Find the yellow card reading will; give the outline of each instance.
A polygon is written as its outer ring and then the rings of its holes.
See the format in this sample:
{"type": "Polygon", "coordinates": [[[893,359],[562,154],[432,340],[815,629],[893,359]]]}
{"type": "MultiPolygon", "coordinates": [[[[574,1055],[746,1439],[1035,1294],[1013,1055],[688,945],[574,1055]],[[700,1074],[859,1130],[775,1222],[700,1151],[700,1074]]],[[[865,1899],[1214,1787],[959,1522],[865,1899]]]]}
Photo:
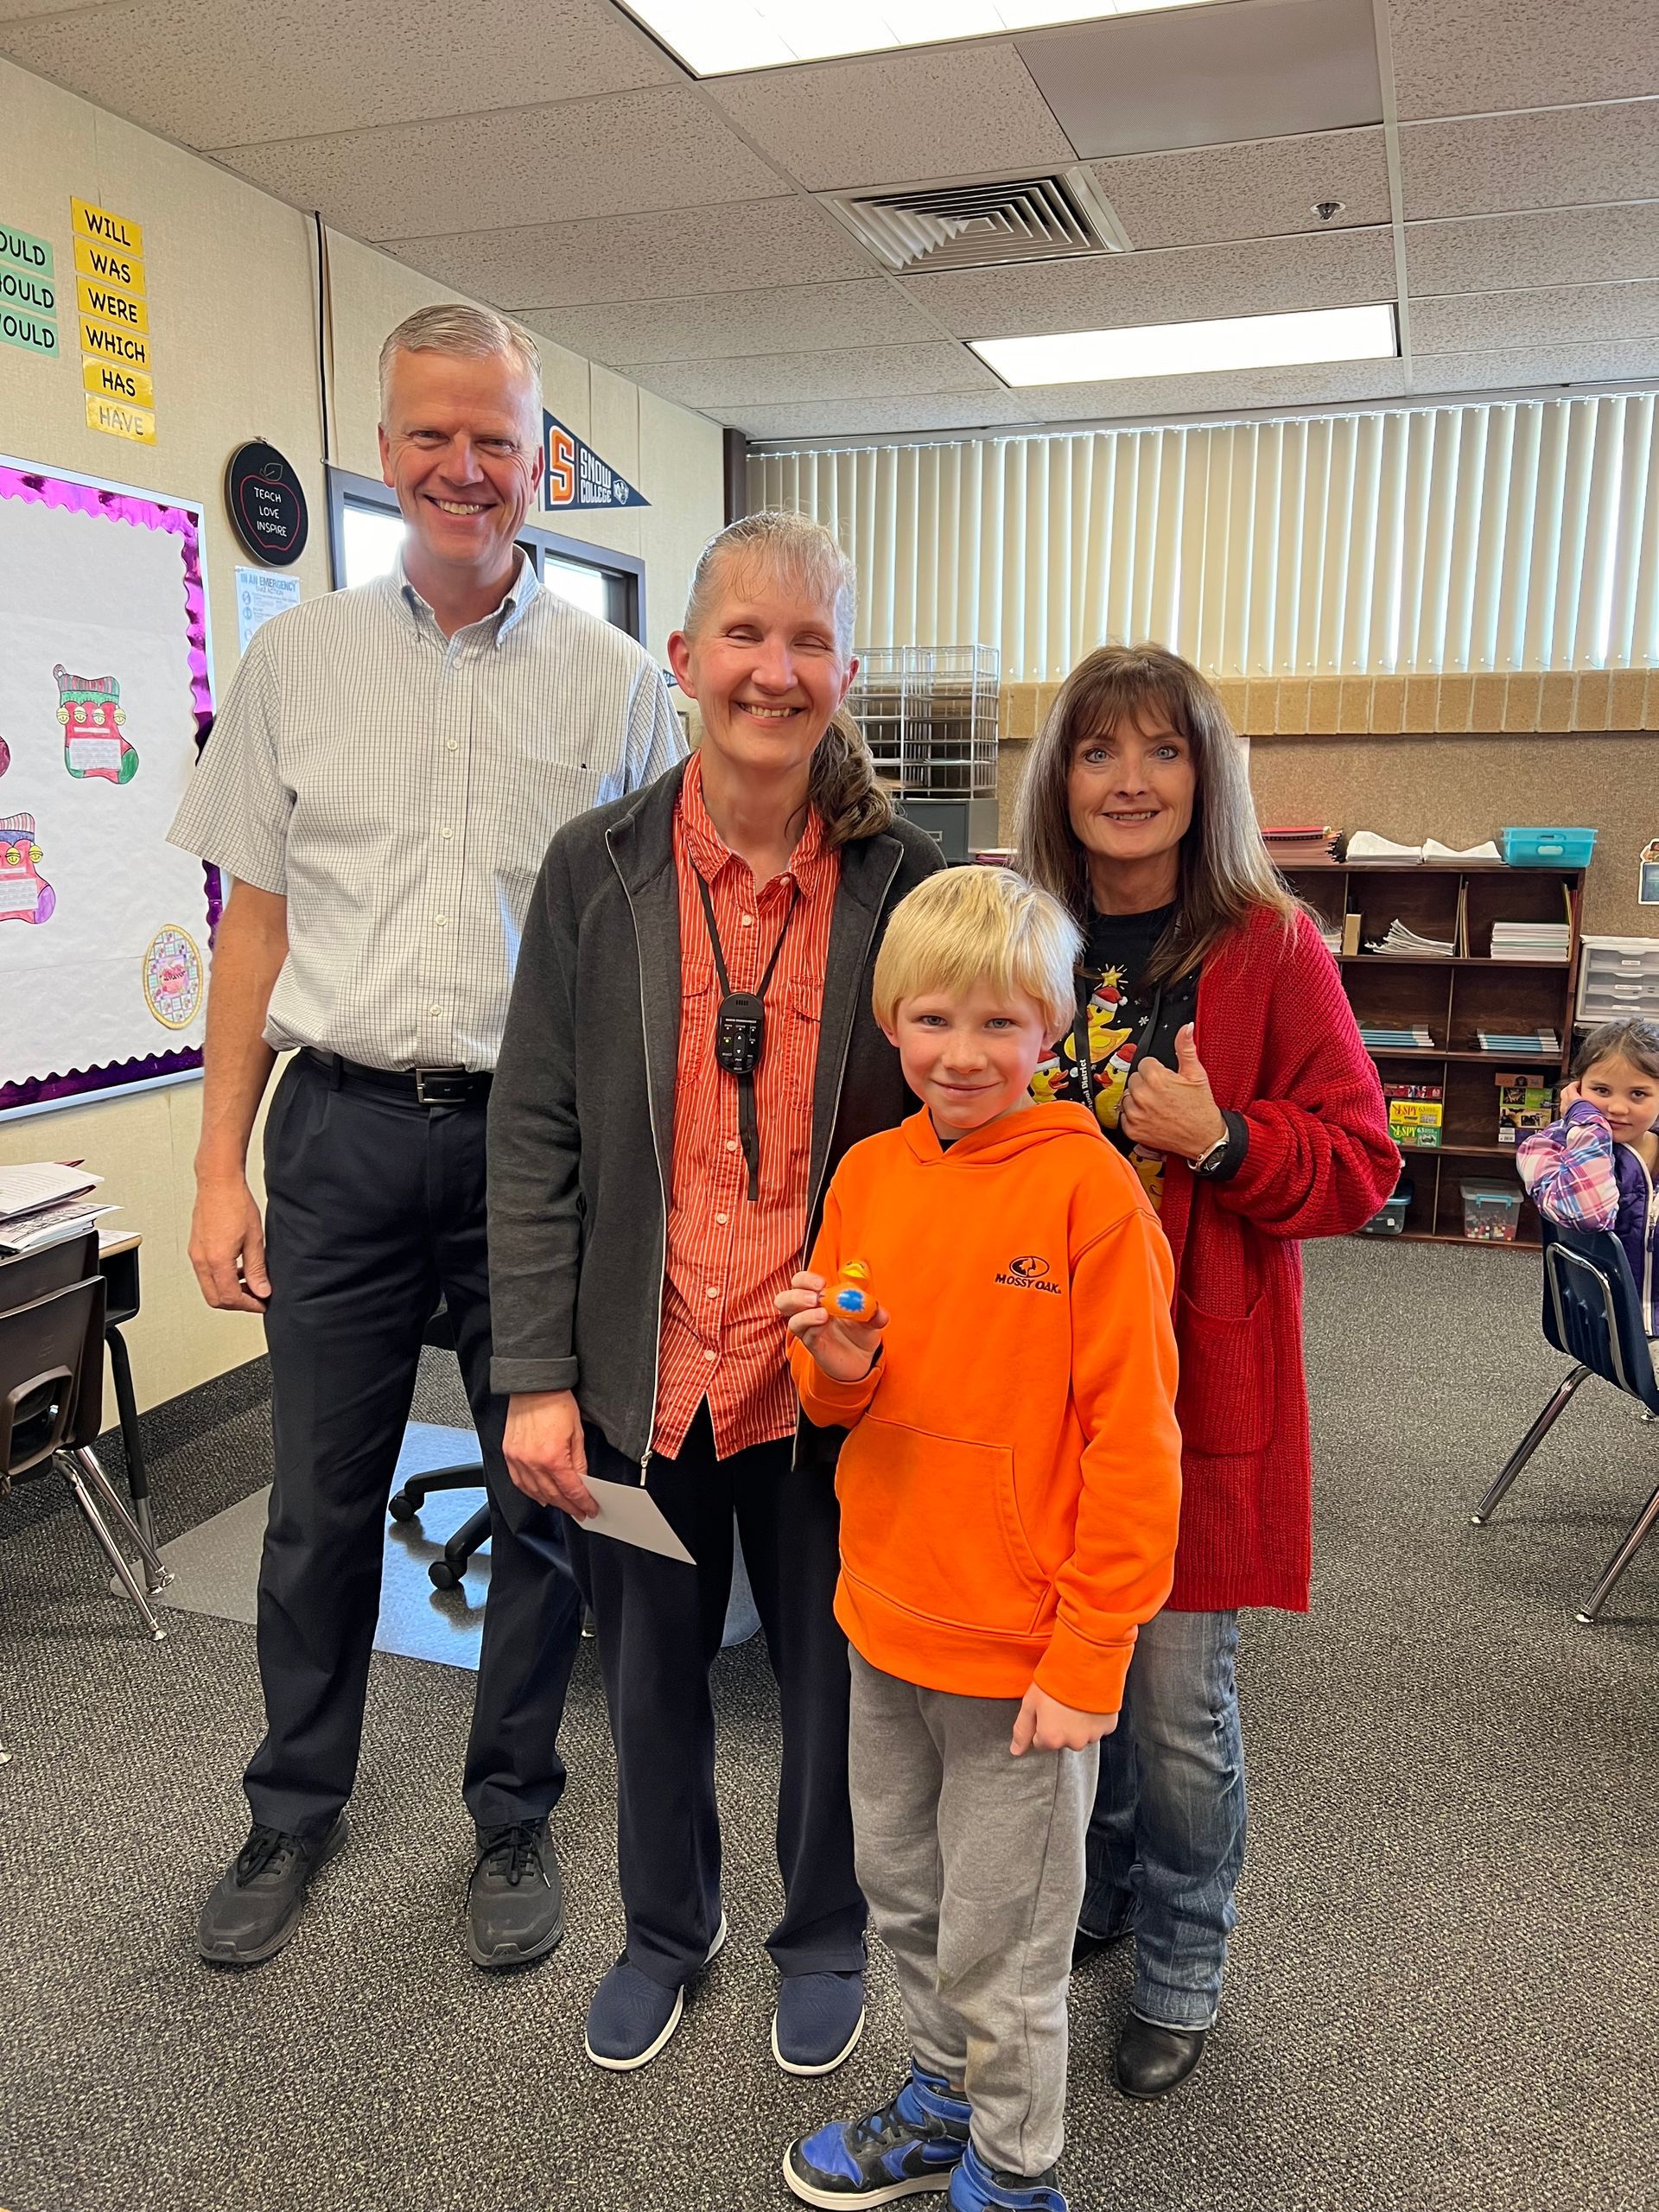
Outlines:
{"type": "Polygon", "coordinates": [[[141,257],[143,250],[143,226],[123,216],[72,195],[72,227],[75,232],[96,239],[114,249],[141,257]]]}
{"type": "Polygon", "coordinates": [[[118,362],[136,369],[147,369],[152,365],[148,338],[128,327],[118,327],[82,315],[79,319],[80,347],[83,354],[118,362]]]}
{"type": "Polygon", "coordinates": [[[73,239],[75,269],[79,274],[143,295],[145,289],[144,265],[142,259],[77,234],[73,239]]]}
{"type": "Polygon", "coordinates": [[[148,310],[143,300],[124,291],[79,276],[76,286],[78,304],[82,314],[143,333],[148,330],[148,310]]]}
{"type": "Polygon", "coordinates": [[[83,385],[86,392],[146,408],[154,405],[153,379],[147,372],[96,358],[83,358],[83,385]]]}
{"type": "Polygon", "coordinates": [[[155,411],[87,393],[86,397],[86,422],[89,429],[152,446],[156,441],[155,411]]]}

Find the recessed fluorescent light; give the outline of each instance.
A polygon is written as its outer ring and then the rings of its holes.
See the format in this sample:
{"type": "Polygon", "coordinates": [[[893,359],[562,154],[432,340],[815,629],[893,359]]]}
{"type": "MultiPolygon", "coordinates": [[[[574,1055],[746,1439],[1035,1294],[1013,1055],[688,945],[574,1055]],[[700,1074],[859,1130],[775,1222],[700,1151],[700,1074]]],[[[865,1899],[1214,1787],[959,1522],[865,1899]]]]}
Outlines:
{"type": "Polygon", "coordinates": [[[1009,385],[1018,387],[1177,375],[1216,371],[1395,358],[1398,349],[1394,306],[1387,304],[1037,336],[971,340],[971,348],[1009,385]]]}
{"type": "Polygon", "coordinates": [[[836,0],[832,6],[824,0],[625,0],[630,12],[700,77],[1096,20],[1169,8],[1215,3],[1215,0],[1090,0],[1087,5],[1065,0],[836,0]]]}

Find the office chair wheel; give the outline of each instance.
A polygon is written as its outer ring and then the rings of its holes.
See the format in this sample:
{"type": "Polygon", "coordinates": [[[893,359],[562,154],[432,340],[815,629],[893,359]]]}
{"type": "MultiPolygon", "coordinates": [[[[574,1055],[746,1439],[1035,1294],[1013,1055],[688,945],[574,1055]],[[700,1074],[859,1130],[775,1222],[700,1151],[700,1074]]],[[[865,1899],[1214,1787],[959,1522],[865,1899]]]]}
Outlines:
{"type": "Polygon", "coordinates": [[[434,1586],[440,1590],[448,1590],[461,1586],[464,1579],[464,1571],[452,1567],[446,1560],[433,1561],[429,1567],[429,1576],[434,1586]]]}
{"type": "Polygon", "coordinates": [[[392,1519],[400,1522],[407,1522],[414,1520],[418,1516],[419,1505],[404,1491],[400,1491],[392,1495],[389,1501],[389,1511],[392,1519]]]}

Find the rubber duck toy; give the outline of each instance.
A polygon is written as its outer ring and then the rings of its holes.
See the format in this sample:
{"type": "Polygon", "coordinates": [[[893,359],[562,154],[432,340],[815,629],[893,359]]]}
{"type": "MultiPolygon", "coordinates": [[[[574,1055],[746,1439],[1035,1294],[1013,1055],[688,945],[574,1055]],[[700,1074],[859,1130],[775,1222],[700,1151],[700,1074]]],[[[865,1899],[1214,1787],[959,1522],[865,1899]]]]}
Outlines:
{"type": "Polygon", "coordinates": [[[880,1303],[870,1282],[871,1271],[868,1262],[850,1259],[829,1281],[823,1294],[824,1306],[833,1319],[865,1325],[874,1320],[880,1303]]]}

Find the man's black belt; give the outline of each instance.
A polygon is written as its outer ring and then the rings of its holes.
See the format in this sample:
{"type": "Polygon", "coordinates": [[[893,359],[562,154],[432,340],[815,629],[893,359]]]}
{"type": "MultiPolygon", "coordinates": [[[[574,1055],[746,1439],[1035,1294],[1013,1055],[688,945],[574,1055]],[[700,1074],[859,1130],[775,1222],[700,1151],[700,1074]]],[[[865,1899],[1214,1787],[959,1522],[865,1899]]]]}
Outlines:
{"type": "Polygon", "coordinates": [[[493,1079],[491,1071],[471,1071],[458,1068],[382,1069],[355,1062],[341,1056],[308,1047],[305,1055],[337,1082],[377,1090],[414,1102],[423,1107],[456,1107],[486,1099],[493,1079]]]}

